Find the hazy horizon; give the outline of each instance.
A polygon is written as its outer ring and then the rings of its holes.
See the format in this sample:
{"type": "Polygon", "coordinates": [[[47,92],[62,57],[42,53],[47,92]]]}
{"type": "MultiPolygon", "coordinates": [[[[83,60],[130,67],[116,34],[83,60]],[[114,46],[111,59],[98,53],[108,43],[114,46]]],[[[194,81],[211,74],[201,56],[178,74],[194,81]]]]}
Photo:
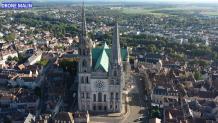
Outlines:
{"type": "MultiPolygon", "coordinates": [[[[104,2],[152,2],[150,3],[155,2],[153,3],[161,2],[176,3],[218,3],[218,0],[84,0],[86,3],[86,1],[89,2],[95,1],[104,2]]],[[[81,1],[83,0],[62,0],[65,1],[70,1],[74,2],[74,1],[76,2],[81,1]]],[[[60,1],[58,0],[46,0],[49,1],[60,1]]]]}
{"type": "MultiPolygon", "coordinates": [[[[163,2],[170,3],[217,3],[218,6],[218,0],[84,0],[85,2],[142,2],[157,3],[165,3],[163,2]]],[[[16,0],[16,2],[17,2],[22,1],[33,1],[48,2],[59,2],[61,1],[59,0],[16,0]]],[[[80,2],[80,1],[82,2],[83,0],[62,0],[61,2],[80,2]]],[[[0,0],[1,1],[5,2],[10,1],[11,1],[15,2],[14,0],[0,0]]]]}

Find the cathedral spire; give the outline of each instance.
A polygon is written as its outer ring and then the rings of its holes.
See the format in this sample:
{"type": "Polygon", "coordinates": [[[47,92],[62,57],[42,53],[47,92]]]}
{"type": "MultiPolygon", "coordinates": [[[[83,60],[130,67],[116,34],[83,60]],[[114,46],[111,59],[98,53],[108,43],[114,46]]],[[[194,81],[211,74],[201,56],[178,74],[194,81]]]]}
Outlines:
{"type": "Polygon", "coordinates": [[[86,37],[87,33],[86,21],[85,12],[85,7],[84,2],[83,0],[82,11],[82,36],[85,37],[86,37]]]}
{"type": "Polygon", "coordinates": [[[122,65],[121,52],[120,45],[119,34],[120,36],[119,29],[117,21],[113,31],[115,32],[113,32],[112,47],[112,58],[111,56],[112,60],[111,58],[112,61],[110,61],[114,64],[122,65]]]}

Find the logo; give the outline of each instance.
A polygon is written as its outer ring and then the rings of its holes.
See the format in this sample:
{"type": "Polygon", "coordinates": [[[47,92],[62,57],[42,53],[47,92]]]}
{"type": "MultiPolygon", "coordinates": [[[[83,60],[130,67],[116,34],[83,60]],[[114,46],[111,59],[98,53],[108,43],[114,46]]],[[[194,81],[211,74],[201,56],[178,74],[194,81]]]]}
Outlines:
{"type": "Polygon", "coordinates": [[[2,2],[1,4],[1,8],[4,9],[27,9],[32,8],[32,2],[2,2]]]}

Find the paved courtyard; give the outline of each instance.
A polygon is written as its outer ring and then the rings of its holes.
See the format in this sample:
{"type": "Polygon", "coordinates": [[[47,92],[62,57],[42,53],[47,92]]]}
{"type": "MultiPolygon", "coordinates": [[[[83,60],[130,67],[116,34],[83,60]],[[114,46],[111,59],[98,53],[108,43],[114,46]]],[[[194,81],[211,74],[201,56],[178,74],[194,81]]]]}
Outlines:
{"type": "Polygon", "coordinates": [[[142,117],[146,117],[144,115],[145,113],[144,96],[143,92],[144,88],[142,85],[142,81],[143,82],[140,76],[138,76],[135,74],[133,74],[132,81],[131,83],[132,87],[129,91],[128,98],[129,101],[128,106],[128,111],[125,115],[120,117],[116,116],[102,116],[102,115],[91,117],[91,123],[131,123],[135,122],[136,123],[145,122],[145,118],[141,120],[139,120],[139,117],[144,116],[142,117]]]}

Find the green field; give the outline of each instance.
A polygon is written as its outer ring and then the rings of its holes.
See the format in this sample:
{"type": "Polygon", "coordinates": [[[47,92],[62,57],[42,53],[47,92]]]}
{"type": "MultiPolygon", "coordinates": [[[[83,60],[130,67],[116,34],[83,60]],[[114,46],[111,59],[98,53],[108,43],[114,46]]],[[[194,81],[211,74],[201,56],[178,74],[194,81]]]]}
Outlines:
{"type": "Polygon", "coordinates": [[[210,7],[206,7],[190,6],[182,6],[176,7],[178,6],[174,6],[172,7],[154,8],[154,9],[152,8],[148,9],[150,8],[134,7],[122,8],[121,11],[122,13],[129,14],[136,14],[149,15],[153,15],[159,17],[166,16],[175,15],[183,13],[190,15],[193,14],[199,14],[205,16],[218,16],[218,10],[215,9],[210,7]]]}
{"type": "Polygon", "coordinates": [[[201,12],[200,14],[207,16],[218,16],[218,11],[211,11],[207,12],[201,12]]]}
{"type": "Polygon", "coordinates": [[[218,10],[214,8],[210,7],[206,7],[190,6],[184,7],[186,6],[182,7],[178,7],[166,8],[157,9],[160,11],[165,11],[163,10],[172,11],[182,11],[188,13],[186,14],[191,14],[196,13],[206,16],[218,16],[218,10]]]}
{"type": "Polygon", "coordinates": [[[157,13],[152,11],[154,10],[150,9],[140,8],[135,8],[131,7],[133,8],[122,8],[122,10],[121,11],[126,14],[140,14],[147,15],[162,16],[167,16],[169,15],[162,13],[157,13]]]}

